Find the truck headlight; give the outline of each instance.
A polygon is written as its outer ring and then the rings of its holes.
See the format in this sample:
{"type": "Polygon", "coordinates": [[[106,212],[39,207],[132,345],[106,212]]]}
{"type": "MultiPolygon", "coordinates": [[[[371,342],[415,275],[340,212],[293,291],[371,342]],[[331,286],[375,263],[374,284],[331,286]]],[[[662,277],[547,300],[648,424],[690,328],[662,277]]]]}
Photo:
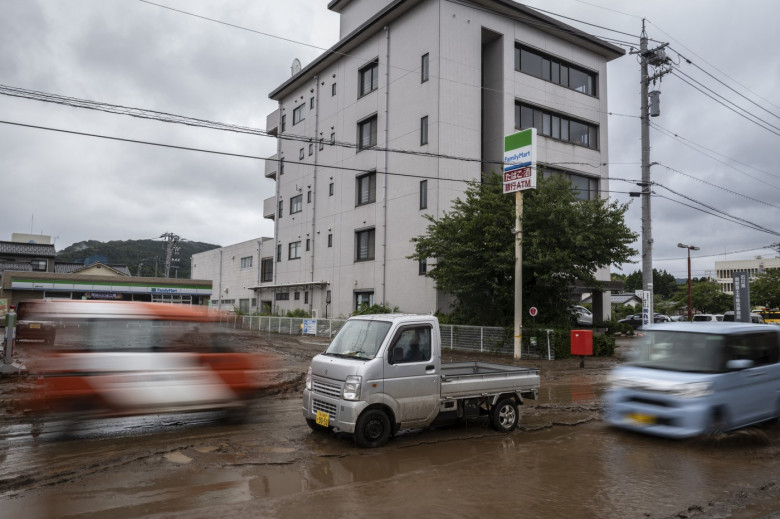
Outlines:
{"type": "Polygon", "coordinates": [[[346,377],[345,385],[343,392],[343,400],[360,400],[360,392],[362,381],[362,376],[357,376],[352,375],[346,377]]]}
{"type": "Polygon", "coordinates": [[[306,375],[305,384],[305,389],[307,390],[311,390],[312,386],[312,369],[313,368],[309,367],[306,375]]]}

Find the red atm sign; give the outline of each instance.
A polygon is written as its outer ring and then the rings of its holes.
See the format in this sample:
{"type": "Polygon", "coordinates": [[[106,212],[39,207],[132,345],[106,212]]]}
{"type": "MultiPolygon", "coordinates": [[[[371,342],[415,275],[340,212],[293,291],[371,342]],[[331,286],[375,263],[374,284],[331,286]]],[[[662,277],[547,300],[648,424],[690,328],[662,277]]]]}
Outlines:
{"type": "Polygon", "coordinates": [[[505,137],[505,144],[503,178],[503,192],[506,194],[536,187],[536,129],[532,128],[505,137]]]}

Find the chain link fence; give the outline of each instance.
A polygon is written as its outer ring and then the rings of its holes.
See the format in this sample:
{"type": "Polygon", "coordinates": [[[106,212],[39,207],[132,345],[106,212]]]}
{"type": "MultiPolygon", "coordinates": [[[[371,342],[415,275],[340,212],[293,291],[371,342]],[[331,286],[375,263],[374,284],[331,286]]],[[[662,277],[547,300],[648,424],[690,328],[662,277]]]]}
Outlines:
{"type": "MultiPolygon", "coordinates": [[[[477,352],[502,355],[514,355],[513,331],[511,328],[449,325],[442,324],[440,328],[442,349],[477,352]]],[[[306,324],[306,334],[319,337],[332,338],[339,331],[346,321],[345,319],[317,319],[268,316],[243,316],[235,315],[227,318],[223,323],[228,326],[236,328],[289,335],[303,335],[306,324]]],[[[521,353],[522,358],[544,359],[553,360],[555,356],[555,337],[553,330],[541,329],[523,329],[521,353]]]]}

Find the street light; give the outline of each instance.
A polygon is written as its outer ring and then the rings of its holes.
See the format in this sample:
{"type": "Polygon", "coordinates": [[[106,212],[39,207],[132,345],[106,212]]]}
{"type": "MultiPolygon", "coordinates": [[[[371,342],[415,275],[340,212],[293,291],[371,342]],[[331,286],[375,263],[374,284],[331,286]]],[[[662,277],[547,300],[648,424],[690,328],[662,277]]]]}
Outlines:
{"type": "Polygon", "coordinates": [[[688,312],[688,320],[692,322],[692,301],[691,278],[691,267],[690,250],[700,250],[700,248],[696,246],[690,245],[686,245],[682,243],[678,243],[677,247],[687,249],[688,253],[688,312]]]}

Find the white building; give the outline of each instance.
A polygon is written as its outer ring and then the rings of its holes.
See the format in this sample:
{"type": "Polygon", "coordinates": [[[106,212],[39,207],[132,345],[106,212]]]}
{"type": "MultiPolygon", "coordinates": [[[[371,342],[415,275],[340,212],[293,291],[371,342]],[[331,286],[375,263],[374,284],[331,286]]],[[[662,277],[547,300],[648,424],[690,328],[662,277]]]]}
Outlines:
{"type": "Polygon", "coordinates": [[[255,288],[265,280],[271,280],[273,267],[273,238],[258,238],[256,239],[195,254],[191,258],[192,279],[212,280],[212,291],[211,306],[225,310],[237,309],[245,313],[252,313],[262,311],[270,312],[272,301],[258,301],[255,288]]]}
{"type": "MultiPolygon", "coordinates": [[[[607,143],[607,63],[625,53],[619,48],[509,0],[332,0],[327,7],[341,15],[340,41],[302,69],[294,63],[293,76],[269,94],[280,107],[267,117],[267,130],[278,136],[278,153],[266,161],[265,177],[276,180],[276,195],[264,201],[264,216],[275,220],[274,280],[258,287],[265,300],[273,296],[275,309],[304,308],[321,317],[346,316],[363,303],[382,303],[411,312],[449,311],[449,300],[424,273],[430,266],[407,259],[414,252],[410,238],[424,234],[428,223],[422,215],[442,216],[465,191],[467,181],[480,180],[483,171],[501,171],[504,136],[534,125],[539,130],[538,157],[541,164],[568,174],[585,198],[608,192],[607,143]],[[289,297],[294,288],[306,293],[306,305],[289,297]]],[[[609,294],[601,294],[594,303],[595,314],[609,313],[609,294]]],[[[610,280],[607,270],[598,273],[599,279],[610,280]]]]}
{"type": "Polygon", "coordinates": [[[733,277],[735,273],[742,271],[747,271],[750,279],[754,279],[768,269],[776,269],[780,268],[780,257],[770,258],[757,257],[753,259],[725,261],[715,261],[715,268],[717,281],[721,287],[722,291],[729,294],[733,294],[733,277]]]}

